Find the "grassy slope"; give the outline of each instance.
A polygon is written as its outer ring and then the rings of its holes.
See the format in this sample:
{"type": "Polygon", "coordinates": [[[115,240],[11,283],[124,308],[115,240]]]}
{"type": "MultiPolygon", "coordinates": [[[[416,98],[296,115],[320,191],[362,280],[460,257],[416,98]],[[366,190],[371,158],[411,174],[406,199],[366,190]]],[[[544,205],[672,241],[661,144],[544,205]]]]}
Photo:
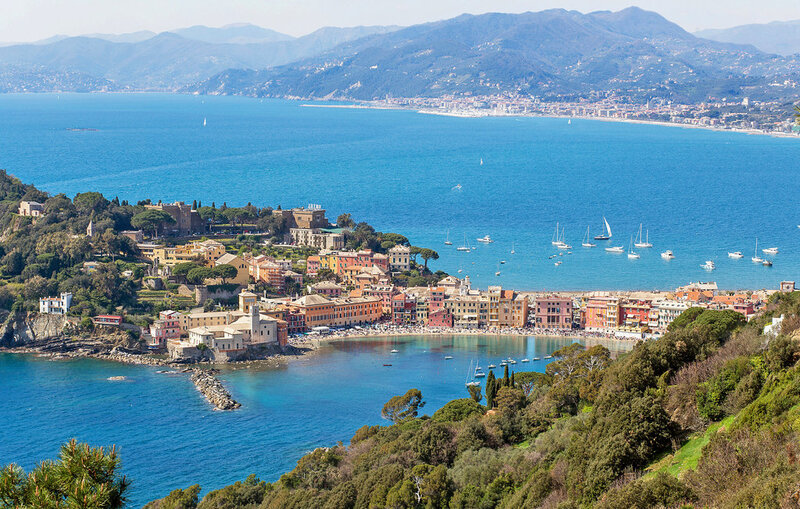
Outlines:
{"type": "Polygon", "coordinates": [[[696,434],[686,442],[682,446],[678,451],[673,454],[668,454],[662,457],[647,467],[644,478],[649,479],[654,478],[658,472],[665,472],[676,477],[680,477],[683,472],[695,469],[702,454],[702,450],[709,442],[712,436],[722,429],[727,429],[736,417],[730,416],[721,421],[710,425],[703,433],[696,434]]]}

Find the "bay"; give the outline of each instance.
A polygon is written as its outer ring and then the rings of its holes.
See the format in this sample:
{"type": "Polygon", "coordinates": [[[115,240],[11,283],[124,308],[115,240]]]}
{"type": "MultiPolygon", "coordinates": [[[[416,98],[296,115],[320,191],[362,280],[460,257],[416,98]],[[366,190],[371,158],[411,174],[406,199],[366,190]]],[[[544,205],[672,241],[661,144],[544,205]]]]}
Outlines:
{"type": "Polygon", "coordinates": [[[0,95],[0,167],[50,192],[73,194],[92,190],[130,200],[199,200],[206,204],[296,206],[317,203],[327,208],[330,219],[345,211],[381,230],[406,234],[414,244],[435,248],[441,256],[431,267],[470,278],[477,287],[499,284],[524,290],[670,289],[694,280],[716,280],[722,288],[774,288],[784,279],[794,280],[800,268],[800,218],[793,207],[800,178],[795,168],[800,156],[798,140],[693,129],[584,120],[537,118],[455,118],[405,111],[303,107],[301,102],[244,98],[148,94],[0,95]],[[638,261],[604,252],[605,242],[593,250],[579,247],[588,225],[598,234],[605,215],[614,230],[613,244],[626,247],[642,222],[655,248],[642,251],[638,261]],[[555,267],[550,242],[557,221],[564,227],[574,254],[562,256],[563,264],[555,267]],[[772,269],[749,262],[757,236],[761,247],[779,246],[772,269]],[[496,241],[467,254],[455,251],[457,246],[488,234],[496,241]],[[709,274],[699,267],[707,259],[715,260],[718,269],[709,274]],[[658,254],[668,248],[676,253],[673,262],[664,262],[658,254]],[[727,259],[727,251],[743,251],[744,260],[727,259]],[[443,244],[448,229],[453,246],[443,244]],[[69,128],[91,128],[97,131],[73,131],[69,128]]]}
{"type": "MultiPolygon", "coordinates": [[[[317,447],[347,443],[359,426],[385,424],[379,412],[386,400],[413,387],[421,390],[427,405],[421,410],[430,416],[450,399],[468,396],[464,384],[471,366],[479,362],[484,370],[508,356],[517,359],[540,357],[540,361],[515,364],[514,371],[545,371],[547,354],[574,341],[566,338],[461,335],[457,336],[406,336],[329,341],[314,353],[291,360],[283,368],[259,369],[223,367],[220,378],[243,408],[232,412],[213,411],[184,373],[158,373],[164,368],[126,365],[88,359],[52,361],[28,355],[0,354],[0,465],[14,462],[29,470],[44,458],[56,458],[60,445],[72,437],[96,446],[116,444],[121,455],[124,473],[133,481],[129,506],[138,507],[175,489],[199,483],[206,492],[246,478],[251,473],[271,482],[293,468],[299,457],[317,447]],[[107,380],[121,375],[125,380],[107,380]]],[[[625,342],[600,342],[616,352],[629,348],[625,342]]]]}

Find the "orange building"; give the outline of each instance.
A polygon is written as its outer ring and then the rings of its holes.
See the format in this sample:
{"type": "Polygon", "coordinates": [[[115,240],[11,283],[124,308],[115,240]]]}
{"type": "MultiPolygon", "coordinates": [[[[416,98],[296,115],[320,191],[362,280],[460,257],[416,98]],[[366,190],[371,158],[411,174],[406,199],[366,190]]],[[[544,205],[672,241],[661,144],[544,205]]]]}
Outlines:
{"type": "Polygon", "coordinates": [[[585,325],[586,331],[601,332],[606,332],[617,329],[619,325],[619,317],[620,299],[616,297],[593,297],[588,300],[586,307],[585,325]]]}
{"type": "Polygon", "coordinates": [[[383,311],[382,299],[378,297],[354,297],[329,299],[321,295],[314,294],[305,296],[286,305],[291,310],[296,310],[304,315],[306,329],[323,326],[332,327],[369,324],[377,322],[382,317],[383,311]]]}

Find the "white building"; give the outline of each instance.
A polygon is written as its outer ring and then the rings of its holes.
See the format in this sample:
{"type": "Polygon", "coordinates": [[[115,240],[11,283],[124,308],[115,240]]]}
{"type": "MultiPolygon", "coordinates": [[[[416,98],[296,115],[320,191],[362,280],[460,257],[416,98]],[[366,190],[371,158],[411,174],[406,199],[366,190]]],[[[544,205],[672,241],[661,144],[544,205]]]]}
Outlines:
{"type": "Polygon", "coordinates": [[[410,250],[409,246],[397,245],[388,250],[389,264],[391,270],[403,272],[409,271],[411,267],[410,262],[410,250]]]}
{"type": "Polygon", "coordinates": [[[58,297],[50,297],[40,298],[40,308],[39,312],[43,314],[49,314],[66,315],[71,305],[72,299],[72,293],[63,293],[58,297]]]}
{"type": "Polygon", "coordinates": [[[248,345],[271,344],[278,345],[278,321],[270,317],[260,315],[258,306],[250,306],[249,313],[226,325],[212,325],[197,327],[189,330],[189,343],[195,347],[203,344],[215,350],[224,351],[242,350],[248,345]]]}
{"type": "Polygon", "coordinates": [[[674,320],[690,307],[688,303],[671,300],[667,300],[654,303],[654,307],[658,309],[658,324],[657,328],[661,330],[666,330],[669,325],[674,320]]]}

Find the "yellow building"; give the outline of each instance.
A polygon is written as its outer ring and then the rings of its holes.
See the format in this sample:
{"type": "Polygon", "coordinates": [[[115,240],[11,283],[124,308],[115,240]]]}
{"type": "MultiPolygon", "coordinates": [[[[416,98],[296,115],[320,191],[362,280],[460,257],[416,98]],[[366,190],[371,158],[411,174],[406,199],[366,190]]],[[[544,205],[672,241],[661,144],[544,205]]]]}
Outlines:
{"type": "Polygon", "coordinates": [[[499,286],[490,286],[488,289],[488,297],[489,301],[488,312],[488,325],[491,327],[525,327],[528,317],[528,298],[518,294],[512,290],[504,290],[499,286]]]}
{"type": "Polygon", "coordinates": [[[212,240],[206,240],[204,241],[197,241],[182,245],[172,247],[156,245],[140,245],[140,250],[145,257],[158,264],[172,267],[180,263],[202,260],[206,266],[213,267],[216,261],[226,253],[224,245],[218,241],[212,240]]]}

